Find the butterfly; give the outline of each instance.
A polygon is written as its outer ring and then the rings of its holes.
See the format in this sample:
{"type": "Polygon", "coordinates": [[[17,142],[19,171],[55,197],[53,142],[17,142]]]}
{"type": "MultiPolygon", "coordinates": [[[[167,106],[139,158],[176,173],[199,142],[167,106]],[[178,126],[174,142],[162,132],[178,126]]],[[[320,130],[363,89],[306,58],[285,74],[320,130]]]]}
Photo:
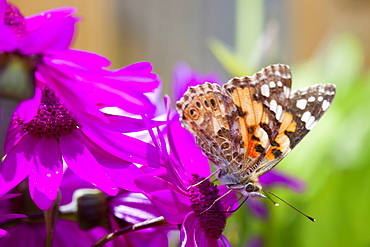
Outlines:
{"type": "Polygon", "coordinates": [[[188,88],[183,97],[177,102],[176,106],[182,125],[195,136],[196,144],[215,165],[219,181],[230,189],[235,191],[246,197],[266,197],[261,193],[263,189],[259,181],[259,177],[274,168],[303,138],[317,123],[322,116],[329,108],[336,93],[336,86],[332,84],[319,84],[297,90],[291,91],[292,76],[288,65],[276,64],[267,67],[251,76],[235,77],[222,86],[207,82],[203,84],[188,88]]]}

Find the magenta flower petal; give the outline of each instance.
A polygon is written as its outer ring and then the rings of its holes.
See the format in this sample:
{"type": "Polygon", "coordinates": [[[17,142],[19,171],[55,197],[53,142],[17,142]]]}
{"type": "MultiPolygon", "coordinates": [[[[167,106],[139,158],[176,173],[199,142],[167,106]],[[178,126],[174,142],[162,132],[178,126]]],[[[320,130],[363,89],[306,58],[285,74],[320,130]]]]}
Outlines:
{"type": "Polygon", "coordinates": [[[22,130],[15,125],[10,125],[8,131],[5,144],[4,147],[4,151],[5,153],[9,153],[14,146],[26,135],[22,130]]]}
{"type": "Polygon", "coordinates": [[[42,210],[48,210],[56,197],[63,175],[63,166],[60,152],[59,145],[55,139],[43,137],[39,141],[35,148],[34,153],[34,162],[35,166],[31,170],[29,177],[29,188],[31,197],[39,208],[42,210]]]}
{"type": "Polygon", "coordinates": [[[0,39],[0,50],[5,52],[9,52],[14,50],[17,46],[17,38],[15,34],[11,29],[6,26],[2,24],[0,24],[0,34],[1,32],[0,39]]]}
{"type": "Polygon", "coordinates": [[[75,66],[80,70],[86,70],[86,72],[89,72],[89,69],[96,69],[101,70],[101,67],[106,67],[110,66],[110,61],[106,58],[100,55],[80,50],[67,49],[69,50],[56,51],[58,50],[52,51],[47,51],[47,55],[52,58],[55,57],[64,62],[61,63],[66,63],[73,64],[74,62],[74,66],[71,69],[75,66]]]}
{"type": "Polygon", "coordinates": [[[160,167],[160,161],[159,150],[155,147],[138,139],[105,129],[97,127],[93,129],[86,126],[84,128],[84,134],[92,141],[105,150],[109,153],[123,159],[131,162],[154,167],[160,167]]]}
{"type": "Polygon", "coordinates": [[[31,136],[25,136],[21,140],[6,157],[3,161],[0,167],[0,195],[4,194],[17,185],[29,175],[33,161],[33,156],[34,146],[37,144],[38,138],[31,136]]]}
{"type": "Polygon", "coordinates": [[[104,121],[108,121],[105,118],[103,113],[99,111],[95,104],[89,95],[85,94],[84,84],[76,83],[75,78],[67,73],[62,73],[62,71],[65,71],[65,66],[58,65],[51,63],[49,63],[48,59],[44,59],[45,64],[38,66],[39,71],[40,71],[48,82],[48,86],[55,91],[58,92],[58,96],[61,101],[72,111],[77,119],[82,118],[83,120],[83,114],[89,114],[98,117],[104,121]]]}
{"type": "Polygon", "coordinates": [[[45,11],[26,17],[26,19],[27,31],[30,32],[34,31],[37,29],[42,28],[43,25],[49,22],[53,22],[55,21],[74,14],[77,12],[76,8],[72,7],[60,7],[62,8],[57,8],[45,11]]]}
{"type": "Polygon", "coordinates": [[[35,88],[35,93],[33,98],[31,99],[25,100],[21,102],[20,103],[17,107],[16,112],[17,112],[22,116],[22,120],[27,123],[33,119],[37,113],[40,103],[42,95],[42,92],[40,88],[35,88]]]}
{"type": "Polygon", "coordinates": [[[164,190],[168,189],[171,185],[169,182],[161,178],[155,176],[147,175],[143,175],[135,178],[135,182],[138,187],[142,190],[145,195],[151,197],[150,194],[158,190],[164,190]]]}
{"type": "Polygon", "coordinates": [[[26,39],[23,39],[20,43],[20,50],[22,54],[26,55],[30,55],[34,54],[41,53],[46,50],[52,50],[67,49],[71,43],[74,32],[74,24],[76,23],[76,19],[73,17],[65,17],[65,18],[49,23],[44,24],[43,28],[37,30],[33,32],[28,34],[26,39]],[[59,35],[62,31],[63,35],[59,35]]]}
{"type": "Polygon", "coordinates": [[[143,222],[148,219],[153,219],[160,216],[159,212],[157,210],[149,200],[142,193],[122,192],[117,196],[110,201],[111,210],[117,218],[122,219],[130,223],[135,224],[143,222]]]}
{"type": "Polygon", "coordinates": [[[173,224],[181,224],[186,215],[192,210],[189,199],[187,196],[181,194],[171,190],[160,190],[152,193],[152,201],[159,211],[164,217],[168,223],[173,224]]]}
{"type": "Polygon", "coordinates": [[[305,188],[305,183],[301,180],[288,175],[278,171],[279,170],[273,170],[269,172],[260,177],[260,181],[262,185],[267,186],[275,186],[279,185],[291,188],[297,192],[303,192],[305,188]]]}
{"type": "Polygon", "coordinates": [[[73,134],[69,134],[59,138],[60,143],[60,149],[63,156],[69,168],[83,179],[94,185],[106,193],[110,195],[115,195],[118,193],[118,189],[112,181],[109,176],[86,147],[80,141],[81,138],[78,138],[77,130],[73,134]]]}
{"type": "Polygon", "coordinates": [[[149,127],[153,127],[162,125],[166,123],[165,121],[155,121],[153,120],[148,123],[144,122],[142,118],[136,118],[124,116],[112,115],[106,115],[107,118],[109,122],[109,129],[122,133],[135,132],[145,130],[149,127]]]}
{"type": "Polygon", "coordinates": [[[87,139],[85,139],[84,142],[85,145],[93,155],[96,160],[106,172],[109,176],[112,181],[119,187],[126,190],[133,191],[139,191],[134,182],[135,177],[142,175],[141,171],[138,167],[131,163],[120,159],[106,152],[94,143],[87,139]]]}
{"type": "Polygon", "coordinates": [[[195,141],[193,136],[186,129],[182,127],[178,116],[174,116],[175,121],[171,121],[171,126],[170,127],[175,147],[176,145],[176,150],[182,163],[187,165],[183,168],[185,168],[187,174],[199,174],[200,176],[207,177],[210,173],[210,166],[208,160],[205,155],[203,155],[202,151],[195,145],[195,141]],[[205,165],[198,165],[203,164],[205,165]]]}
{"type": "Polygon", "coordinates": [[[7,235],[7,231],[4,230],[0,228],[0,238],[3,237],[7,235]]]}
{"type": "Polygon", "coordinates": [[[132,64],[123,68],[119,70],[114,73],[115,79],[119,79],[127,83],[133,83],[129,86],[134,90],[144,93],[145,92],[152,92],[158,87],[160,82],[157,75],[152,72],[152,65],[148,62],[140,62],[138,63],[132,64]]]}
{"type": "Polygon", "coordinates": [[[181,236],[180,234],[182,246],[180,247],[193,247],[197,246],[194,237],[195,233],[197,230],[201,230],[199,226],[199,221],[196,219],[195,212],[189,212],[184,219],[181,228],[181,236]]]}

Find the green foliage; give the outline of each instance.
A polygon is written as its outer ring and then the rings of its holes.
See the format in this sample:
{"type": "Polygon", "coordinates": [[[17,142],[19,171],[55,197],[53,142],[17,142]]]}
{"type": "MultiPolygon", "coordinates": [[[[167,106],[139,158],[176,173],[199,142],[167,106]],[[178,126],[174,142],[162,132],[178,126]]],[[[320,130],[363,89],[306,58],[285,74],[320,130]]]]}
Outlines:
{"type": "MultiPolygon", "coordinates": [[[[370,219],[369,207],[370,203],[370,167],[369,163],[370,149],[368,142],[370,138],[370,73],[363,70],[363,49],[357,38],[350,34],[346,33],[333,38],[328,44],[320,49],[312,59],[304,64],[296,65],[291,65],[293,77],[293,87],[297,88],[319,83],[333,83],[337,85],[337,94],[331,107],[318,124],[292,152],[278,166],[277,168],[306,181],[307,189],[303,194],[297,194],[282,188],[274,188],[273,192],[277,194],[307,214],[316,218],[317,222],[313,223],[282,203],[280,207],[276,208],[271,205],[270,219],[266,221],[257,220],[246,209],[241,209],[229,219],[225,234],[234,246],[245,246],[247,239],[254,234],[262,235],[265,240],[265,246],[298,246],[302,247],[319,246],[333,247],[344,246],[370,246],[370,235],[368,231],[368,226],[370,219]]],[[[210,46],[215,55],[231,74],[238,75],[254,74],[256,65],[252,65],[252,61],[242,61],[237,50],[232,52],[217,40],[212,40],[210,46]]],[[[241,55],[246,56],[245,51],[241,55]]],[[[266,204],[272,204],[266,200],[266,204]]]]}

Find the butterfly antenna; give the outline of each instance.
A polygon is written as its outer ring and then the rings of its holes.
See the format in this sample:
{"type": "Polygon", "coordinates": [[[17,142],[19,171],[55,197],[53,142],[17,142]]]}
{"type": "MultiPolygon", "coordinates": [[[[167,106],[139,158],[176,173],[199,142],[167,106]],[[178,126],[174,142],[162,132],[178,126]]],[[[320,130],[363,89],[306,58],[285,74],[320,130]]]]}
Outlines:
{"type": "MultiPolygon", "coordinates": [[[[232,213],[237,211],[246,201],[249,197],[246,197],[238,207],[234,210],[229,210],[231,211],[227,210],[226,212],[223,213],[232,213]]],[[[231,206],[233,205],[229,206],[229,209],[231,206]]]]}
{"type": "MultiPolygon", "coordinates": [[[[262,190],[264,191],[266,195],[267,195],[266,193],[268,193],[285,203],[287,205],[294,209],[296,211],[304,216],[313,222],[317,221],[314,218],[309,216],[296,208],[278,196],[271,192],[263,188],[262,190]]],[[[269,196],[266,197],[270,198],[269,197],[269,196]]]]}
{"type": "Polygon", "coordinates": [[[265,196],[275,205],[273,206],[277,206],[276,207],[280,205],[274,201],[266,192],[265,189],[262,189],[262,191],[263,191],[265,196]]]}
{"type": "Polygon", "coordinates": [[[206,212],[212,208],[215,204],[215,203],[223,198],[231,192],[233,191],[231,190],[227,191],[226,193],[219,197],[215,200],[213,202],[207,209],[200,213],[201,214],[205,213],[206,212]]]}

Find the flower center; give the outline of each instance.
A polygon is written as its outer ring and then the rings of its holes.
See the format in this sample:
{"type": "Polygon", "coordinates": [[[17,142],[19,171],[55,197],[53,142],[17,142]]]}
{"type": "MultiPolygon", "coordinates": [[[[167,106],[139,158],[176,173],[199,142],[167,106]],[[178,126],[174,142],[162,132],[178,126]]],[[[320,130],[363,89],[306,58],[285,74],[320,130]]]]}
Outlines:
{"type": "Polygon", "coordinates": [[[38,111],[34,119],[27,123],[23,123],[23,122],[19,117],[15,120],[16,122],[22,130],[36,136],[41,137],[45,136],[47,137],[58,138],[65,135],[70,133],[74,130],[80,127],[76,119],[72,115],[70,111],[61,103],[52,90],[48,89],[44,89],[42,93],[42,97],[38,111]]]}
{"type": "MultiPolygon", "coordinates": [[[[196,186],[189,188],[189,196],[192,203],[192,208],[199,220],[201,227],[205,230],[207,237],[218,238],[221,236],[222,232],[225,227],[226,223],[226,218],[225,213],[223,213],[224,210],[220,202],[215,200],[220,197],[219,192],[216,185],[207,180],[196,186]]],[[[205,179],[198,175],[193,174],[193,178],[189,181],[192,185],[205,179]]]]}
{"type": "Polygon", "coordinates": [[[26,27],[25,18],[16,6],[10,3],[7,3],[7,4],[4,17],[4,23],[7,25],[11,26],[18,31],[23,31],[26,27]]]}

